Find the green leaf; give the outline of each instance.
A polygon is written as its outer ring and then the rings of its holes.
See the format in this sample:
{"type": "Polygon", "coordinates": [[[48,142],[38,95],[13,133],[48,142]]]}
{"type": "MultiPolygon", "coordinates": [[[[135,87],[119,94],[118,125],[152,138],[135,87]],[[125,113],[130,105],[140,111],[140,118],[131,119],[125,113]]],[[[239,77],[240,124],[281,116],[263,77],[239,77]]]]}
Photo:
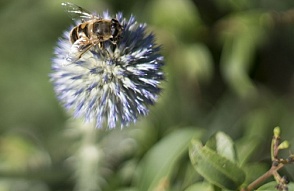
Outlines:
{"type": "Polygon", "coordinates": [[[191,45],[186,45],[182,47],[178,53],[179,55],[176,57],[179,59],[178,62],[182,63],[181,66],[185,71],[184,71],[187,78],[192,81],[196,81],[207,82],[212,78],[213,72],[213,67],[212,56],[209,51],[209,49],[205,46],[201,44],[195,44],[191,45]]]}
{"type": "MultiPolygon", "coordinates": [[[[277,184],[277,182],[273,181],[271,182],[269,182],[263,185],[256,190],[257,191],[277,191],[277,189],[275,188],[277,184]]],[[[288,190],[291,191],[289,190],[294,190],[294,183],[291,183],[286,186],[288,186],[288,190]]]]}
{"type": "Polygon", "coordinates": [[[260,162],[255,162],[257,163],[250,163],[243,166],[242,167],[242,168],[246,174],[245,186],[246,185],[247,185],[254,181],[255,180],[259,177],[261,176],[268,171],[269,166],[268,165],[268,164],[260,162]]]}
{"type": "Polygon", "coordinates": [[[169,181],[169,177],[176,163],[181,157],[187,153],[190,142],[193,137],[201,137],[203,133],[203,130],[192,128],[184,128],[186,129],[181,129],[174,132],[166,136],[152,148],[145,156],[142,161],[140,165],[141,168],[140,175],[134,184],[137,184],[140,191],[148,191],[148,190],[152,191],[162,186],[164,187],[169,181]]]}
{"type": "Polygon", "coordinates": [[[139,191],[135,188],[122,188],[118,190],[115,191],[139,191]]]}
{"type": "Polygon", "coordinates": [[[269,191],[276,191],[278,190],[274,187],[277,185],[277,182],[273,181],[268,183],[267,183],[263,185],[255,191],[259,191],[264,190],[269,191]]]}
{"type": "MultiPolygon", "coordinates": [[[[182,1],[174,0],[156,0],[149,4],[150,6],[148,9],[148,17],[151,23],[171,31],[172,33],[181,34],[187,36],[191,35],[191,29],[196,29],[199,25],[201,21],[198,16],[198,12],[190,1],[186,0],[180,0],[182,1]]],[[[193,32],[196,30],[192,30],[193,32]]]]}
{"type": "Polygon", "coordinates": [[[196,183],[190,186],[186,189],[184,190],[187,191],[214,191],[213,187],[212,185],[205,182],[201,183],[203,182],[198,182],[200,183],[196,183]]]}
{"type": "Polygon", "coordinates": [[[231,89],[236,92],[239,96],[244,97],[256,95],[257,91],[256,87],[249,75],[249,72],[251,68],[253,58],[257,48],[262,42],[264,35],[265,28],[258,22],[264,14],[261,12],[251,12],[253,13],[241,14],[237,14],[224,20],[228,27],[223,31],[224,43],[223,51],[221,56],[220,67],[224,79],[231,89]]]}
{"type": "Polygon", "coordinates": [[[204,177],[209,182],[218,186],[222,188],[231,190],[235,190],[241,186],[245,179],[245,174],[243,170],[239,168],[237,164],[218,154],[207,146],[203,146],[199,140],[193,140],[189,150],[190,158],[194,167],[198,173],[204,177]]]}
{"type": "MultiPolygon", "coordinates": [[[[246,116],[244,116],[244,134],[242,138],[235,142],[236,149],[238,154],[239,164],[242,166],[247,163],[248,160],[250,160],[253,154],[259,151],[261,144],[264,143],[265,135],[266,135],[268,131],[268,127],[270,126],[270,122],[269,118],[271,118],[272,114],[270,113],[275,112],[265,108],[259,108],[254,110],[253,110],[246,116]]],[[[270,144],[268,147],[269,153],[270,151],[270,144]]],[[[264,148],[264,146],[261,147],[264,148]]]]}
{"type": "Polygon", "coordinates": [[[234,142],[232,140],[229,136],[222,132],[217,132],[217,133],[210,137],[206,144],[207,147],[213,150],[218,154],[234,162],[237,160],[237,156],[236,151],[234,146],[234,142]]]}

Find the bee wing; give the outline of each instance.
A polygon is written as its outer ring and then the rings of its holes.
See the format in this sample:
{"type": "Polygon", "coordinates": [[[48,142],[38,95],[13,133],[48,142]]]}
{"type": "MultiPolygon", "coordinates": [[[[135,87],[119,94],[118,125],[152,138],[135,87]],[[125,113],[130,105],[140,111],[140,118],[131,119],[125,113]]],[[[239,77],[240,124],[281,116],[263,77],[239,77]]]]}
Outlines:
{"type": "Polygon", "coordinates": [[[69,2],[65,2],[60,5],[62,5],[64,9],[73,20],[81,20],[79,19],[86,20],[93,19],[94,16],[88,11],[79,6],[69,2]]]}

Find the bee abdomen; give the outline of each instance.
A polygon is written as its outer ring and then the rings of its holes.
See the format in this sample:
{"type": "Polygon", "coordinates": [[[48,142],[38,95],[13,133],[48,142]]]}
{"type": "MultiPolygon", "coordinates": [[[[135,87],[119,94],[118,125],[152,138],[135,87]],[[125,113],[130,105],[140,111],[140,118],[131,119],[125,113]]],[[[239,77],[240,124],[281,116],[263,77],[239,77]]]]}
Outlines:
{"type": "Polygon", "coordinates": [[[72,44],[79,38],[78,33],[78,27],[75,27],[71,30],[70,35],[70,40],[72,44]]]}
{"type": "Polygon", "coordinates": [[[82,37],[89,37],[88,34],[89,34],[88,31],[88,25],[84,24],[82,24],[78,25],[79,26],[73,28],[70,34],[70,40],[72,44],[77,40],[82,37]]]}

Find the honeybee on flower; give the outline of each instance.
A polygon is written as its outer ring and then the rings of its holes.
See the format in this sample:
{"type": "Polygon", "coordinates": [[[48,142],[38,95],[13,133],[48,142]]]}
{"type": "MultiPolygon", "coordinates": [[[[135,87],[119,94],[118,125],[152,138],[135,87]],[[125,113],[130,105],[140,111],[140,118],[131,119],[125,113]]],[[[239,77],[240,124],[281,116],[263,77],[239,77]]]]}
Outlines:
{"type": "Polygon", "coordinates": [[[124,126],[136,121],[140,115],[145,115],[149,112],[148,107],[156,102],[161,90],[160,85],[164,78],[162,68],[164,64],[164,58],[159,52],[161,47],[156,45],[154,35],[150,33],[146,34],[146,24],[137,23],[133,15],[128,19],[123,18],[122,13],[118,13],[112,18],[107,11],[100,15],[95,15],[76,5],[69,3],[62,3],[68,13],[72,15],[77,15],[78,19],[73,27],[66,31],[59,40],[55,49],[52,61],[52,72],[50,76],[52,82],[57,96],[66,109],[73,111],[75,117],[84,117],[87,122],[94,122],[97,128],[107,127],[112,129],[118,125],[124,126]]]}

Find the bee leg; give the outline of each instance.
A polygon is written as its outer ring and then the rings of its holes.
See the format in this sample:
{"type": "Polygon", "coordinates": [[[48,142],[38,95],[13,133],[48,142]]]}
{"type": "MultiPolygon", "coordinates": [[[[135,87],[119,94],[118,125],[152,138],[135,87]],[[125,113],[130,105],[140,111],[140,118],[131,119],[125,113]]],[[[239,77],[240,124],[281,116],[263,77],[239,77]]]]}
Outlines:
{"type": "Polygon", "coordinates": [[[111,48],[113,49],[111,49],[113,53],[117,47],[117,45],[119,41],[119,37],[116,38],[111,38],[110,41],[111,42],[113,46],[111,48]]]}
{"type": "Polygon", "coordinates": [[[66,59],[67,61],[74,62],[81,58],[82,55],[93,46],[93,45],[87,37],[82,37],[74,42],[71,47],[70,51],[66,59]]]}
{"type": "Polygon", "coordinates": [[[117,44],[115,43],[113,43],[112,50],[112,52],[115,52],[116,47],[117,49],[117,44]]]}
{"type": "Polygon", "coordinates": [[[104,43],[102,42],[98,42],[98,45],[99,49],[103,50],[104,48],[104,43]]]}
{"type": "Polygon", "coordinates": [[[105,50],[104,43],[104,42],[99,41],[98,44],[97,44],[100,51],[100,55],[104,57],[106,57],[104,56],[110,57],[110,54],[108,50],[106,48],[105,50]],[[108,55],[105,55],[106,54],[108,55]]]}

